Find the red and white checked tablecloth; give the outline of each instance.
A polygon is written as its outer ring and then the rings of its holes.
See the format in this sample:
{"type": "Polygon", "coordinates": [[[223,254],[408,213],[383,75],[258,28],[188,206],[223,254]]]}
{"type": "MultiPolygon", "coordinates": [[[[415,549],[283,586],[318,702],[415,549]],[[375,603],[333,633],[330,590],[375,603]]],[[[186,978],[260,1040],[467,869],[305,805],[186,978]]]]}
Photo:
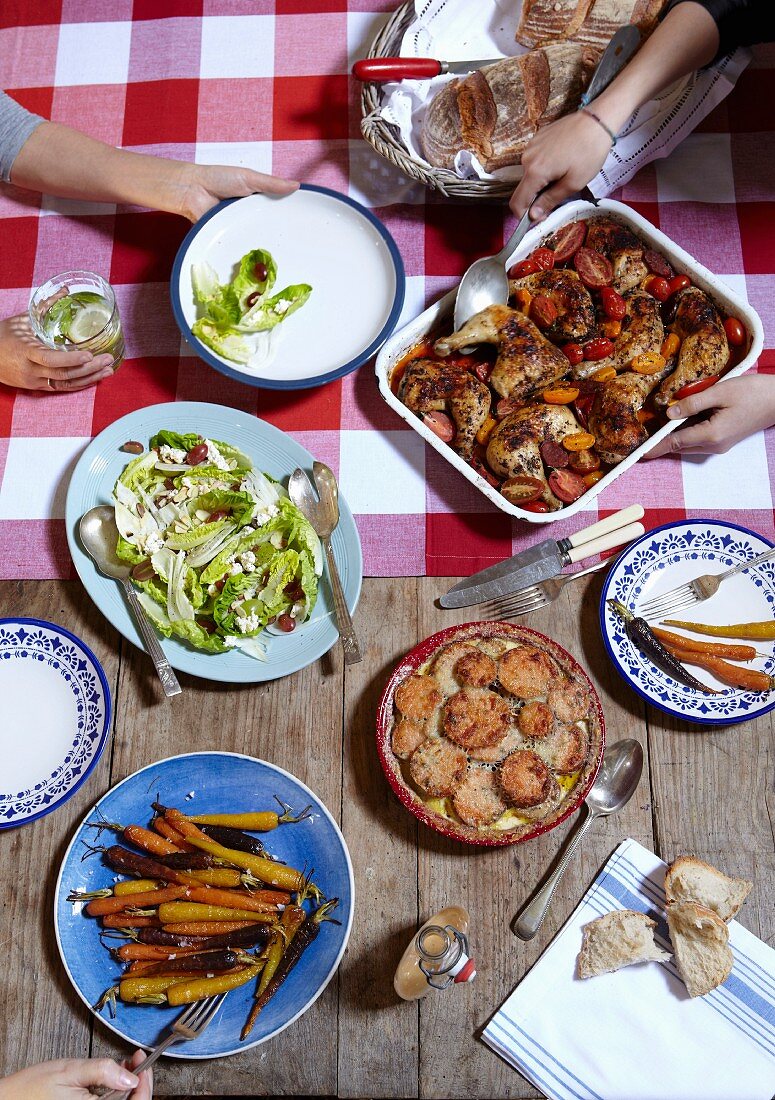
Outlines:
{"type": "MultiPolygon", "coordinates": [[[[359,138],[359,89],[347,74],[395,5],[394,0],[2,0],[0,7],[0,86],[31,110],[127,148],[205,162],[242,164],[338,189],[376,210],[398,242],[407,273],[406,320],[450,287],[472,259],[502,246],[504,207],[447,201],[408,181],[359,138]]],[[[103,273],[116,288],[127,340],[127,359],[116,376],[93,389],[73,395],[15,393],[0,386],[0,577],[12,578],[68,577],[72,572],[64,531],[64,499],[71,469],[89,440],[117,417],[149,404],[177,399],[213,401],[250,411],[285,430],[335,470],[359,525],[367,575],[467,575],[549,534],[559,537],[580,526],[579,520],[536,529],[496,510],[381,402],[370,365],[321,389],[285,392],[258,390],[227,379],[198,360],[183,342],[173,319],[167,287],[172,260],[189,225],[174,215],[59,200],[0,186],[0,317],[26,310],[31,287],[74,265],[103,273]]],[[[765,348],[758,370],[775,371],[775,48],[761,48],[731,95],[670,158],[644,169],[619,195],[750,300],[764,322],[765,348]]],[[[649,526],[694,515],[728,518],[773,537],[775,431],[744,440],[727,455],[639,464],[593,502],[585,520],[640,500],[649,526]]]]}

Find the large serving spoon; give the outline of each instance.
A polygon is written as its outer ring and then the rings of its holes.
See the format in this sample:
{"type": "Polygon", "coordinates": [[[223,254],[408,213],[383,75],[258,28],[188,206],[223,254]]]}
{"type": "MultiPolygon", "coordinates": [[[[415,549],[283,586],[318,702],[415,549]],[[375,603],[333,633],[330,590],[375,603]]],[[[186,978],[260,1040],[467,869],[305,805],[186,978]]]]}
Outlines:
{"type": "Polygon", "coordinates": [[[617,812],[630,800],[638,785],[643,770],[643,752],[640,743],[633,739],[626,739],[609,746],[605,751],[599,772],[584,802],[586,814],[574,833],[557,867],[519,915],[514,925],[514,931],[522,940],[529,940],[537,933],[544,919],[554,892],[569,862],[584,834],[596,818],[617,812]]]}
{"type": "Polygon", "coordinates": [[[146,649],[152,659],[166,696],[171,697],[182,693],[182,689],[172,668],[162,649],[155,631],[138,600],[136,592],[130,580],[131,568],[117,558],[115,550],[119,533],[115,522],[114,509],[110,506],[97,506],[84,513],[79,523],[79,534],[82,545],[103,574],[118,581],[122,586],[146,649]]]}
{"type": "Polygon", "coordinates": [[[343,649],[345,664],[353,664],[362,661],[362,655],[344,594],[338,569],[331,544],[330,537],[339,522],[338,487],[334,474],[326,464],[315,461],[312,466],[317,494],[304,470],[296,468],[289,479],[288,490],[291,500],[307,518],[323,543],[333,595],[335,613],[343,649]]]}

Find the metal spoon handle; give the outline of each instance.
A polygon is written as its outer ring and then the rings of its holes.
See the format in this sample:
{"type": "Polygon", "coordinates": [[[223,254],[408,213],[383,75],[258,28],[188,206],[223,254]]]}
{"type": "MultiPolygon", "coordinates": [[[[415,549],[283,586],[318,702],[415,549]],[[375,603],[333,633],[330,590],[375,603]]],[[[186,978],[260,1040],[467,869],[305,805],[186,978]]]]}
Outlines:
{"type": "Polygon", "coordinates": [[[493,258],[504,263],[509,259],[514,250],[531,227],[529,213],[532,200],[512,234],[502,249],[493,258]]]}
{"type": "Polygon", "coordinates": [[[344,594],[338,569],[329,537],[323,540],[334,599],[334,608],[343,649],[345,665],[354,664],[362,661],[362,655],[344,594]]]}
{"type": "Polygon", "coordinates": [[[515,926],[515,932],[522,940],[529,940],[537,933],[544,919],[554,892],[584,834],[596,816],[587,806],[587,815],[573,835],[556,869],[520,914],[515,926]]]}
{"type": "Polygon", "coordinates": [[[157,636],[142,607],[137,597],[136,592],[130,581],[125,579],[121,582],[145,647],[152,660],[164,690],[165,696],[169,698],[182,693],[182,689],[172,668],[162,649],[157,636]]]}

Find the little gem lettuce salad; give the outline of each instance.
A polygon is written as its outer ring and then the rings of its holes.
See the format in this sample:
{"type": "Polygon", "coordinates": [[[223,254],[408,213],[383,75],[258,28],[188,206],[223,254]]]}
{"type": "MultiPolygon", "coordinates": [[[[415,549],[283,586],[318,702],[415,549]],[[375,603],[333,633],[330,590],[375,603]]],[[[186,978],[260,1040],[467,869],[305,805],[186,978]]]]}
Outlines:
{"type": "Polygon", "coordinates": [[[181,638],[200,650],[217,653],[235,648],[263,660],[265,649],[258,637],[269,624],[286,633],[308,619],[314,606],[323,563],[320,542],[312,526],[290,500],[283,487],[255,468],[249,458],[228,443],[204,438],[197,434],[162,430],[151,438],[148,452],[139,443],[129,442],[123,448],[137,454],[117,479],[112,495],[118,532],[117,557],[132,566],[131,575],[146,613],[164,636],[181,638]]]}

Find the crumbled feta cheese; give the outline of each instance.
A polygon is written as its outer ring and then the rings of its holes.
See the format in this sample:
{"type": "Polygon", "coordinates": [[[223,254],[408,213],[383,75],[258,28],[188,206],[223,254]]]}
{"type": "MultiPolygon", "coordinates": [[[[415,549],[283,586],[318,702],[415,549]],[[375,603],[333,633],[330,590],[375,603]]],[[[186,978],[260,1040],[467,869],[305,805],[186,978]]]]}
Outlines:
{"type": "Polygon", "coordinates": [[[159,458],[164,462],[175,464],[185,464],[187,452],[183,450],[166,445],[162,445],[159,449],[159,458]]]}
{"type": "Polygon", "coordinates": [[[165,546],[162,537],[156,531],[151,531],[145,541],[144,552],[149,556],[151,556],[165,546]]]}
{"type": "Polygon", "coordinates": [[[231,575],[237,575],[243,573],[243,566],[238,561],[234,561],[230,567],[230,571],[231,575]]]}
{"type": "Polygon", "coordinates": [[[207,461],[221,470],[228,470],[231,468],[227,459],[222,455],[217,446],[211,440],[207,439],[204,441],[207,446],[207,461]]]}
{"type": "Polygon", "coordinates": [[[290,306],[290,302],[284,299],[280,299],[274,306],[274,310],[277,314],[282,315],[286,313],[290,306]]]}
{"type": "Polygon", "coordinates": [[[260,620],[254,612],[250,614],[236,617],[236,625],[238,630],[242,633],[250,633],[259,629],[260,624],[260,620]]]}
{"type": "Polygon", "coordinates": [[[255,572],[256,566],[256,556],[252,551],[246,550],[238,556],[238,560],[242,567],[245,573],[250,573],[255,572]]]}
{"type": "Polygon", "coordinates": [[[214,597],[219,595],[219,590],[214,582],[208,585],[207,591],[209,596],[214,597]]]}

